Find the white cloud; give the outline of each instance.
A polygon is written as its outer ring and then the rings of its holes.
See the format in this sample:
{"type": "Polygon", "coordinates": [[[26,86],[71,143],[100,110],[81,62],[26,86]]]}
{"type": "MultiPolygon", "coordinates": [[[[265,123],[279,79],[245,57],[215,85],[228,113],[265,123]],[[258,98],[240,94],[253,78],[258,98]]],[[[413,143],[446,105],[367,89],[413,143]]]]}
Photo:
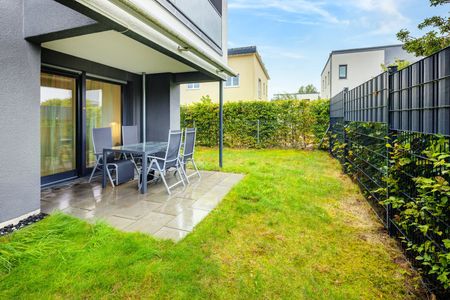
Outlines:
{"type": "Polygon", "coordinates": [[[288,13],[290,14],[289,18],[283,18],[278,15],[278,21],[291,22],[300,22],[303,24],[308,23],[317,24],[315,21],[298,19],[291,19],[292,15],[297,16],[304,16],[317,17],[321,18],[321,21],[330,23],[339,24],[339,23],[348,24],[349,21],[339,19],[325,8],[325,2],[319,1],[295,0],[230,0],[228,5],[229,9],[264,10],[274,10],[288,13]]]}
{"type": "Polygon", "coordinates": [[[401,9],[404,3],[404,0],[348,0],[343,3],[341,1],[341,5],[348,5],[360,10],[364,15],[354,21],[355,24],[369,29],[366,35],[393,35],[401,29],[405,27],[411,20],[401,13],[401,9]]]}

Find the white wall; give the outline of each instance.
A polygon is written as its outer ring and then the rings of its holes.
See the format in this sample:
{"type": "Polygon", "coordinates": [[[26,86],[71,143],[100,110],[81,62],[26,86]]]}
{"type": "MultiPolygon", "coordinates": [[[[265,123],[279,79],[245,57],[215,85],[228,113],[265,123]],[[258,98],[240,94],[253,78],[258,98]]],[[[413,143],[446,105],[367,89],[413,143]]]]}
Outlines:
{"type": "Polygon", "coordinates": [[[330,97],[330,83],[331,59],[329,59],[322,73],[321,78],[321,88],[320,92],[321,98],[329,99],[330,97]]]}
{"type": "Polygon", "coordinates": [[[340,54],[336,54],[332,56],[331,62],[332,70],[331,69],[332,84],[331,97],[339,93],[345,88],[351,89],[367,81],[383,72],[381,65],[384,64],[385,58],[384,50],[376,50],[374,51],[358,52],[354,53],[340,54]],[[344,65],[347,64],[347,79],[339,79],[339,65],[344,65]]]}

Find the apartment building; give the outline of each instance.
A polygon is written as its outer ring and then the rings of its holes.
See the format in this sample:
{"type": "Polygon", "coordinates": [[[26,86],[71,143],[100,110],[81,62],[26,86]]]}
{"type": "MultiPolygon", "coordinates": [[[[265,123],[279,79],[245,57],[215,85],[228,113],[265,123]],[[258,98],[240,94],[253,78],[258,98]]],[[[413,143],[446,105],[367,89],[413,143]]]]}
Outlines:
{"type": "Polygon", "coordinates": [[[131,0],[127,1],[81,0],[0,0],[0,107],[0,122],[2,146],[0,152],[2,159],[0,170],[0,228],[40,211],[40,192],[41,186],[85,176],[91,172],[94,162],[91,133],[93,127],[111,127],[115,145],[121,144],[121,125],[138,125],[141,141],[166,141],[168,130],[180,128],[180,85],[191,82],[220,82],[237,75],[227,64],[227,0],[131,0]]]}
{"type": "MultiPolygon", "coordinates": [[[[224,102],[246,100],[269,100],[268,92],[268,88],[270,77],[256,46],[249,46],[251,47],[231,48],[228,51],[228,64],[237,74],[237,76],[231,77],[229,76],[224,84],[224,102]]],[[[188,104],[198,102],[203,96],[209,96],[214,102],[218,102],[219,97],[218,90],[218,82],[193,82],[181,86],[181,104],[188,104]]]]}
{"type": "Polygon", "coordinates": [[[351,89],[376,76],[383,72],[381,65],[387,66],[398,60],[404,60],[411,63],[421,59],[403,50],[402,45],[390,45],[377,47],[337,50],[331,52],[321,74],[321,98],[330,98],[340,92],[345,88],[351,89]]]}

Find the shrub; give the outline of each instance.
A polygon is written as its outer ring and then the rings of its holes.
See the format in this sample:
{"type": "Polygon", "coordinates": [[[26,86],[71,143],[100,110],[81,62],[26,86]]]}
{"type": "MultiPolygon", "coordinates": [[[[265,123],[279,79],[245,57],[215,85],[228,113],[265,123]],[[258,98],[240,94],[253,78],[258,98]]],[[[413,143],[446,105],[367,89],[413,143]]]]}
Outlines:
{"type": "MultiPolygon", "coordinates": [[[[329,100],[308,101],[304,100],[285,100],[276,102],[260,101],[230,102],[224,104],[224,144],[229,147],[242,148],[242,147],[259,148],[279,147],[288,148],[304,148],[309,145],[320,140],[328,126],[329,100]]],[[[197,144],[205,146],[218,146],[219,122],[219,105],[211,101],[208,97],[204,97],[200,102],[181,107],[181,127],[198,127],[197,144]]]]}

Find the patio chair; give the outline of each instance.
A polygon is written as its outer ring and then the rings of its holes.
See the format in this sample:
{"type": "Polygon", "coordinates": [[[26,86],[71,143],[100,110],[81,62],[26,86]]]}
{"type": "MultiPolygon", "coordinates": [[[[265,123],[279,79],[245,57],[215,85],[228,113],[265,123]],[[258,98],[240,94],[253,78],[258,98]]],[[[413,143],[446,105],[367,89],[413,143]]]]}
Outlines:
{"type": "Polygon", "coordinates": [[[178,130],[170,130],[168,136],[168,142],[166,152],[158,155],[148,157],[150,160],[149,166],[147,170],[147,175],[152,171],[159,173],[156,176],[161,178],[164,184],[169,195],[171,194],[170,189],[180,184],[186,185],[184,181],[183,175],[186,176],[183,169],[181,165],[180,156],[180,152],[182,141],[182,131],[178,130]],[[180,180],[170,186],[168,184],[165,177],[168,171],[175,169],[179,174],[180,180]]]}
{"type": "Polygon", "coordinates": [[[126,160],[114,160],[114,156],[112,155],[106,158],[103,157],[103,148],[112,148],[112,133],[111,128],[93,128],[92,133],[92,138],[94,153],[96,161],[93,169],[89,179],[89,183],[91,182],[94,175],[97,170],[102,170],[106,165],[106,172],[109,178],[110,182],[113,187],[123,182],[130,180],[134,178],[134,169],[132,165],[130,174],[130,166],[131,162],[126,160]],[[115,180],[112,178],[110,169],[115,170],[115,180]],[[119,175],[119,170],[123,171],[119,175]]]}
{"type": "MultiPolygon", "coordinates": [[[[138,144],[139,142],[138,131],[138,127],[134,125],[132,126],[122,126],[122,141],[123,145],[131,145],[138,144]]],[[[137,161],[135,161],[142,158],[138,155],[134,154],[129,154],[131,158],[131,159],[135,166],[136,170],[137,171],[139,176],[139,170],[137,166],[137,161]]],[[[124,152],[123,156],[127,159],[128,159],[128,157],[124,152]]]]}
{"type": "Polygon", "coordinates": [[[183,149],[183,153],[180,160],[181,160],[182,165],[187,182],[189,183],[189,178],[197,174],[200,179],[202,177],[201,176],[194,159],[195,146],[196,136],[196,128],[186,128],[185,131],[184,144],[183,149]],[[194,167],[195,171],[195,172],[188,176],[185,174],[187,174],[186,170],[186,166],[188,162],[191,162],[194,167]]]}

